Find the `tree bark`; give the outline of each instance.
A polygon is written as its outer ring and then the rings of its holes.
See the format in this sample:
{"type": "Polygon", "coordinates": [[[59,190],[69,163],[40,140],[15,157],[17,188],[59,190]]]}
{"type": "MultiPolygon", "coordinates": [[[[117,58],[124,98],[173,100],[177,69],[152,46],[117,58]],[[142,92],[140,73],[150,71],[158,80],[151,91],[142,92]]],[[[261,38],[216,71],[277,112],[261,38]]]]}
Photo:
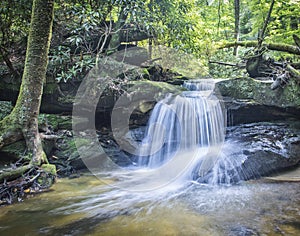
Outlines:
{"type": "MultiPolygon", "coordinates": [[[[262,46],[264,46],[268,48],[269,50],[273,50],[285,52],[293,54],[300,55],[300,50],[298,47],[290,45],[285,44],[269,43],[263,43],[262,46]]],[[[219,46],[219,49],[221,49],[239,46],[248,47],[256,47],[258,46],[258,42],[256,41],[238,41],[236,42],[229,42],[219,46]]]]}
{"type": "MultiPolygon", "coordinates": [[[[235,41],[239,41],[240,22],[240,0],[234,0],[234,6],[235,22],[235,30],[234,35],[235,41]]],[[[238,46],[237,44],[234,48],[233,56],[237,56],[238,52],[238,46]]]]}
{"type": "Polygon", "coordinates": [[[259,49],[262,45],[263,39],[264,41],[265,34],[267,27],[268,24],[270,20],[272,11],[274,6],[275,0],[272,0],[268,13],[268,14],[264,22],[263,28],[259,34],[258,41],[258,47],[259,49]]]}
{"type": "Polygon", "coordinates": [[[41,141],[38,130],[38,117],[43,89],[43,84],[45,80],[48,61],[48,55],[52,31],[54,0],[34,0],[33,4],[31,20],[26,56],[25,65],[19,95],[15,106],[10,115],[0,122],[0,148],[17,140],[23,137],[26,141],[28,154],[31,156],[31,164],[38,165],[46,161],[46,157],[42,147],[41,141]]]}
{"type": "Polygon", "coordinates": [[[108,50],[110,54],[111,53],[116,52],[118,47],[121,43],[122,30],[124,26],[128,16],[129,15],[125,12],[124,5],[122,5],[120,11],[117,23],[116,24],[115,28],[110,41],[108,50]]]}

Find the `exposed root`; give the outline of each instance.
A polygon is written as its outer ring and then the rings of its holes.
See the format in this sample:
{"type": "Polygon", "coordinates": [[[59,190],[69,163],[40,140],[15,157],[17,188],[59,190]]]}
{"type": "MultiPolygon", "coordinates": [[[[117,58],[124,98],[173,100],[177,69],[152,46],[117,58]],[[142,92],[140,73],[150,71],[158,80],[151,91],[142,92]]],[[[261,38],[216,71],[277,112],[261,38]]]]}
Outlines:
{"type": "Polygon", "coordinates": [[[11,181],[6,180],[0,184],[0,205],[4,205],[11,204],[17,201],[22,201],[27,195],[41,192],[45,191],[53,184],[55,180],[55,176],[53,174],[49,173],[38,167],[32,167],[20,177],[11,181]]]}

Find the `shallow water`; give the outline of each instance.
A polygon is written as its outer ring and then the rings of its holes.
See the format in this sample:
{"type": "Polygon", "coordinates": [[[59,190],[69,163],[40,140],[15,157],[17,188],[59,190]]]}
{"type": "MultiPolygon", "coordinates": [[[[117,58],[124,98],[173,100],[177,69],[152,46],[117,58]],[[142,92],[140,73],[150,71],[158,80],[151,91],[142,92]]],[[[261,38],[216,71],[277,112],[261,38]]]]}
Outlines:
{"type": "Polygon", "coordinates": [[[173,191],[130,192],[113,187],[117,179],[99,179],[91,175],[87,175],[77,179],[60,179],[49,193],[37,195],[18,204],[0,208],[0,235],[300,235],[300,182],[294,182],[270,183],[262,180],[256,181],[244,182],[238,185],[228,186],[213,186],[197,184],[192,182],[173,191]]]}

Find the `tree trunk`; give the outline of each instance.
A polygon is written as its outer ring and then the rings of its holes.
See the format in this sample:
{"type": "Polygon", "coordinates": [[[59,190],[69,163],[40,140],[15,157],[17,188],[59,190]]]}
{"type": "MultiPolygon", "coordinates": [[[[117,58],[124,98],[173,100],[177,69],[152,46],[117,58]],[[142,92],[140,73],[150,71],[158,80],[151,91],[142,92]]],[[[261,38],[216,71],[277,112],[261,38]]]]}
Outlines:
{"type": "Polygon", "coordinates": [[[124,5],[122,5],[120,11],[117,23],[116,24],[115,28],[110,41],[109,46],[109,50],[108,48],[109,53],[112,53],[116,51],[118,47],[121,43],[122,30],[124,26],[127,19],[128,14],[126,13],[124,9],[124,5]]]}
{"type": "MultiPolygon", "coordinates": [[[[240,21],[240,0],[234,0],[234,5],[235,21],[235,31],[234,33],[235,41],[239,41],[240,21]]],[[[238,46],[237,44],[234,48],[234,53],[233,51],[234,56],[237,56],[238,54],[238,46]]]]}
{"type": "Polygon", "coordinates": [[[31,163],[34,165],[39,165],[47,159],[43,151],[41,141],[38,130],[38,117],[43,89],[43,84],[45,80],[48,60],[48,55],[52,30],[54,0],[34,0],[33,4],[30,29],[29,34],[25,64],[20,91],[16,104],[10,115],[0,122],[0,148],[17,140],[23,137],[26,141],[28,154],[31,156],[31,163]]]}
{"type": "Polygon", "coordinates": [[[262,43],[264,39],[266,30],[271,17],[271,14],[274,6],[275,0],[272,0],[268,13],[268,14],[264,22],[264,24],[262,29],[260,33],[259,32],[258,41],[258,47],[259,49],[262,45],[262,43]]]}

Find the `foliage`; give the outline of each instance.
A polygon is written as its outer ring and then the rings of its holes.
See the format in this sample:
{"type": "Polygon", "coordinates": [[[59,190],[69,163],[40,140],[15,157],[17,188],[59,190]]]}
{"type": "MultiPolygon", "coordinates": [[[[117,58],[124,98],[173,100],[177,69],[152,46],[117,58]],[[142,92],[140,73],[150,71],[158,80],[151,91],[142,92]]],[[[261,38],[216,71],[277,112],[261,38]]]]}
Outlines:
{"type": "Polygon", "coordinates": [[[85,76],[90,69],[94,67],[95,63],[95,58],[90,55],[86,55],[81,57],[73,57],[71,53],[71,49],[69,47],[59,46],[55,51],[51,53],[49,63],[49,69],[53,78],[58,82],[62,82],[60,81],[66,82],[71,79],[81,78],[85,76]]]}
{"type": "Polygon", "coordinates": [[[0,1],[0,47],[9,50],[16,43],[22,40],[26,37],[29,27],[31,12],[32,0],[12,0],[8,1],[7,0],[3,1],[0,1]]]}
{"type": "MultiPolygon", "coordinates": [[[[200,61],[204,67],[208,68],[208,60],[216,58],[220,60],[235,60],[235,58],[229,58],[228,52],[219,52],[214,57],[216,45],[221,42],[234,40],[234,1],[230,0],[120,0],[57,0],[55,7],[55,14],[53,36],[51,47],[50,72],[57,81],[66,81],[72,78],[81,77],[94,65],[97,54],[105,53],[111,37],[122,29],[116,27],[121,15],[125,16],[121,25],[155,36],[154,43],[170,47],[183,52],[195,55],[200,61]]],[[[31,5],[32,1],[22,0],[5,0],[0,2],[0,29],[0,47],[8,49],[11,60],[15,51],[17,42],[25,41],[29,24],[31,5]]],[[[275,4],[265,38],[266,42],[273,42],[293,44],[292,34],[299,34],[300,13],[299,0],[284,1],[278,0],[275,4]]],[[[265,18],[270,5],[270,0],[256,0],[252,1],[240,0],[240,40],[256,40],[265,18]]],[[[141,41],[139,45],[148,47],[148,41],[141,41]]],[[[210,73],[215,74],[216,70],[210,73]]]]}

